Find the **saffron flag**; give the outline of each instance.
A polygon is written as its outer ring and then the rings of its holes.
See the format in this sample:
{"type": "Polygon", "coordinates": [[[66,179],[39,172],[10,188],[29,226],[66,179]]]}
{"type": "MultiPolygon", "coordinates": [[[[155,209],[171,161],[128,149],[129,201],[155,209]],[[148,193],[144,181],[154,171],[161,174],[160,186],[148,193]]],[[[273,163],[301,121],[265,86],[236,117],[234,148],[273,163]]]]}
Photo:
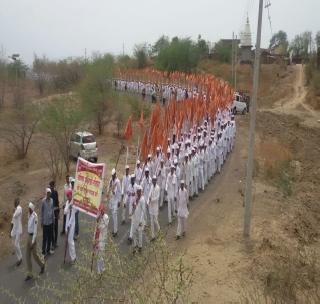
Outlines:
{"type": "Polygon", "coordinates": [[[132,137],[133,133],[132,128],[132,116],[130,116],[127,123],[124,133],[123,137],[124,137],[125,140],[130,141],[132,137]]]}

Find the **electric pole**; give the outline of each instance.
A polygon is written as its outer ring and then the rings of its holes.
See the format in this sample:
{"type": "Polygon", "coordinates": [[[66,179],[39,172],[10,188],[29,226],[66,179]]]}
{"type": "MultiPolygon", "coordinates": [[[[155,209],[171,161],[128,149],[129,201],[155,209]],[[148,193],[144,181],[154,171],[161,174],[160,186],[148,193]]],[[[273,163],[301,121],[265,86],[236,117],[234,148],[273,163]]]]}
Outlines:
{"type": "Polygon", "coordinates": [[[244,237],[249,237],[250,235],[251,214],[252,204],[252,186],[253,170],[254,158],[255,136],[256,114],[257,97],[259,82],[260,60],[261,31],[262,29],[262,20],[263,4],[263,0],[259,0],[259,10],[258,23],[257,36],[255,56],[254,66],[253,85],[253,92],[251,105],[249,137],[248,155],[246,176],[245,199],[244,222],[244,237]]]}
{"type": "Polygon", "coordinates": [[[232,34],[232,51],[231,55],[232,69],[232,77],[231,82],[232,80],[232,84],[234,87],[234,31],[232,34]]]}
{"type": "Polygon", "coordinates": [[[236,34],[235,39],[235,44],[234,48],[235,50],[235,55],[234,72],[234,88],[236,92],[237,90],[237,65],[238,59],[237,61],[238,55],[238,45],[237,40],[238,42],[237,36],[236,34]]]}

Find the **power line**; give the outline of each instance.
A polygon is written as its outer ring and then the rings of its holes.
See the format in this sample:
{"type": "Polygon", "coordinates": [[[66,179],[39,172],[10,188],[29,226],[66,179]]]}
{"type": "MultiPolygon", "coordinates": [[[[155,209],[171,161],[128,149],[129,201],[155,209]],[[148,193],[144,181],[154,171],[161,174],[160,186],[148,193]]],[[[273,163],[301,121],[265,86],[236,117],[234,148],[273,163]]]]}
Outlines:
{"type": "Polygon", "coordinates": [[[271,38],[273,35],[272,24],[271,20],[270,9],[271,4],[270,0],[266,0],[265,8],[267,9],[268,13],[268,17],[271,34],[271,38]]]}

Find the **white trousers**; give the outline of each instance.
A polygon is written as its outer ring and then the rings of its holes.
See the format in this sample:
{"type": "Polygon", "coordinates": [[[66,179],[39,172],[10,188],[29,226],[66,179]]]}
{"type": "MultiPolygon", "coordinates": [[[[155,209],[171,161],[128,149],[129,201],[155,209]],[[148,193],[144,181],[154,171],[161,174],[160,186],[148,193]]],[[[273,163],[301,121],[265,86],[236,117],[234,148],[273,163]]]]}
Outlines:
{"type": "Polygon", "coordinates": [[[174,214],[175,210],[175,206],[174,197],[168,194],[168,222],[171,223],[172,221],[172,217],[173,217],[175,213],[174,214]]]}
{"type": "Polygon", "coordinates": [[[161,188],[160,190],[159,205],[161,208],[163,206],[164,198],[164,188],[161,188]]]}
{"type": "Polygon", "coordinates": [[[118,232],[118,209],[112,209],[112,213],[113,225],[113,232],[116,233],[118,232]]]}
{"type": "Polygon", "coordinates": [[[133,246],[136,247],[142,248],[143,242],[143,226],[133,227],[133,246]]]}
{"type": "Polygon", "coordinates": [[[154,215],[150,214],[151,230],[151,237],[154,238],[155,238],[155,227],[156,229],[156,233],[158,233],[160,229],[160,226],[158,220],[158,215],[154,215]]]}
{"type": "Polygon", "coordinates": [[[192,194],[197,195],[198,195],[198,188],[199,190],[198,181],[198,175],[195,175],[193,179],[194,183],[193,181],[194,193],[192,194]]]}
{"type": "Polygon", "coordinates": [[[21,234],[17,233],[13,238],[13,244],[15,249],[15,253],[17,257],[18,262],[19,261],[22,260],[22,256],[20,244],[21,234]]]}
{"type": "Polygon", "coordinates": [[[199,170],[198,181],[198,188],[202,188],[200,189],[204,190],[204,180],[203,167],[201,166],[199,170]]]}
{"type": "Polygon", "coordinates": [[[217,158],[217,169],[220,174],[221,170],[223,163],[223,157],[222,153],[220,153],[217,158]]]}
{"type": "Polygon", "coordinates": [[[75,244],[74,240],[74,236],[75,226],[73,225],[71,225],[69,229],[68,238],[68,249],[69,255],[72,261],[74,261],[76,258],[75,244]]]}
{"type": "Polygon", "coordinates": [[[178,216],[178,221],[177,232],[177,236],[181,236],[182,234],[186,232],[186,226],[187,218],[178,216]]]}
{"type": "Polygon", "coordinates": [[[105,271],[104,255],[104,251],[100,250],[98,250],[97,257],[97,273],[100,274],[105,271]]]}

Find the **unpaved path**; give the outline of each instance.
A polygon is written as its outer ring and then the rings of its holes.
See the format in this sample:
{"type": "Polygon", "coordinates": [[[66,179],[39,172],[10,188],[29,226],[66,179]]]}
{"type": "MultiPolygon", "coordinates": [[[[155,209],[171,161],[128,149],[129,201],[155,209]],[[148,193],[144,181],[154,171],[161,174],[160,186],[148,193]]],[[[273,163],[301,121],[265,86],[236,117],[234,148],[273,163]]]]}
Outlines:
{"type": "Polygon", "coordinates": [[[272,112],[280,114],[292,115],[296,116],[300,118],[304,124],[310,127],[320,127],[320,112],[315,110],[311,107],[305,102],[307,94],[307,89],[305,85],[304,65],[298,64],[293,67],[296,75],[294,83],[291,84],[294,92],[293,96],[286,97],[276,102],[273,108],[263,108],[259,110],[272,112]]]}

